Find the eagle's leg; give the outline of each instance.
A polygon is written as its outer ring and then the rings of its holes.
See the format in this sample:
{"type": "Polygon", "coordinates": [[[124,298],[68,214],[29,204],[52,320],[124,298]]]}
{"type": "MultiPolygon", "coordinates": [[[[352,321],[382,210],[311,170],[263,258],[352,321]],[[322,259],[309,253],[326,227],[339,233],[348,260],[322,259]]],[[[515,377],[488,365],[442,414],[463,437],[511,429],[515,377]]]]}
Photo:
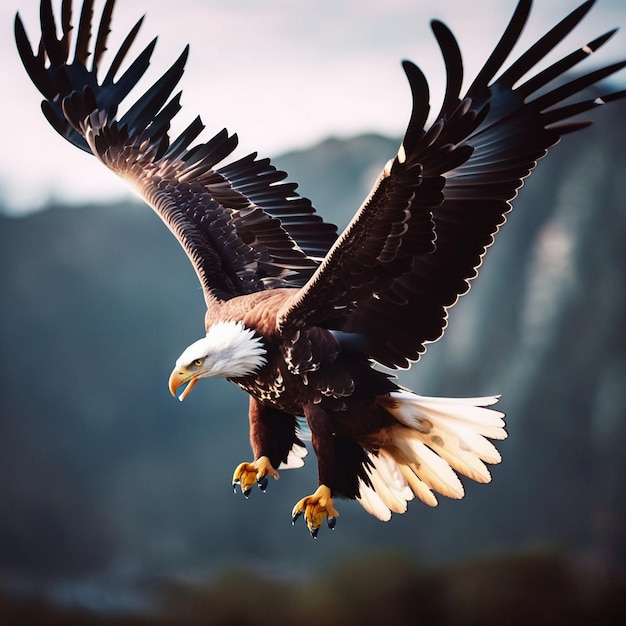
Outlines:
{"type": "Polygon", "coordinates": [[[335,529],[336,518],[340,515],[335,508],[332,495],[332,483],[335,449],[330,417],[326,411],[317,405],[309,404],[304,407],[304,411],[312,436],[312,443],[318,462],[318,489],[312,494],[301,499],[294,507],[292,511],[292,519],[294,523],[302,514],[313,538],[316,538],[320,528],[325,518],[330,529],[335,529]]]}
{"type": "Polygon", "coordinates": [[[249,417],[250,429],[250,441],[255,461],[241,463],[235,470],[233,477],[233,487],[240,486],[243,493],[247,498],[255,482],[263,492],[267,488],[269,476],[278,479],[279,475],[276,469],[283,463],[287,463],[290,452],[294,446],[303,446],[296,433],[297,420],[294,416],[269,406],[262,404],[250,395],[249,417]]]}

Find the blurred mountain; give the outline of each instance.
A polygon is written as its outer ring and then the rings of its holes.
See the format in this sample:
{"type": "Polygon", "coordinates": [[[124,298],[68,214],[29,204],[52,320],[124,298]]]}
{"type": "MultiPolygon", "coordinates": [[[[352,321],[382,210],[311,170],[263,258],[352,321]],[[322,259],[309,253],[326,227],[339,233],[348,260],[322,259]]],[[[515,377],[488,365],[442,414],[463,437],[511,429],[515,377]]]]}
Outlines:
{"type": "MultiPolygon", "coordinates": [[[[626,438],[626,295],[625,108],[616,105],[598,111],[596,126],[566,139],[529,179],[470,293],[451,312],[448,332],[401,381],[423,394],[457,396],[501,393],[511,438],[499,445],[504,463],[493,468],[491,485],[466,484],[468,494],[463,501],[445,501],[432,510],[414,501],[406,514],[384,524],[368,516],[357,503],[342,503],[338,529],[312,542],[302,525],[291,529],[290,512],[295,501],[316,487],[313,455],[303,470],[284,472],[265,494],[254,492],[248,501],[231,493],[232,469],[249,456],[246,395],[224,381],[204,382],[180,405],[167,392],[167,376],[182,349],[203,334],[203,299],[192,268],[176,242],[153,213],[140,205],[90,206],[69,209],[59,206],[25,218],[0,218],[0,313],[3,392],[0,399],[0,588],[53,589],[59,599],[83,595],[86,602],[100,603],[105,586],[119,599],[137,581],[176,578],[200,580],[240,563],[273,577],[297,579],[369,549],[394,549],[429,565],[548,544],[576,558],[621,566],[626,564],[625,457],[620,443],[626,438]]],[[[331,139],[315,147],[276,159],[327,219],[344,226],[356,211],[386,160],[394,154],[398,142],[369,134],[349,140],[331,139]]]]}

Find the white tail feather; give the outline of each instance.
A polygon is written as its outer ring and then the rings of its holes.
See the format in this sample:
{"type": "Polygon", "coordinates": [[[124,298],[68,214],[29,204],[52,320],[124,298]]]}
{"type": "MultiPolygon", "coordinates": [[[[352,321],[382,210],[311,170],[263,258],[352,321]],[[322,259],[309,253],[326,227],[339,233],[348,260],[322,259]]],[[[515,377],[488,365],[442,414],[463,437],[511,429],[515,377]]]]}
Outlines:
{"type": "Polygon", "coordinates": [[[284,469],[296,469],[304,466],[304,458],[307,454],[307,449],[303,446],[294,443],[288,455],[286,462],[282,462],[277,469],[283,470],[284,469]]]}
{"type": "Polygon", "coordinates": [[[464,489],[458,477],[447,462],[433,451],[423,442],[421,434],[404,428],[401,436],[396,436],[394,440],[395,446],[399,451],[404,464],[411,468],[415,475],[432,489],[446,496],[457,499],[464,495],[464,489]]]}
{"type": "Polygon", "coordinates": [[[384,444],[376,453],[369,453],[370,465],[367,469],[370,485],[361,480],[359,501],[365,510],[383,521],[390,519],[392,513],[404,513],[408,502],[416,496],[429,506],[437,506],[437,500],[433,492],[457,499],[464,497],[464,488],[455,471],[480,483],[488,483],[492,479],[485,463],[496,464],[501,461],[500,453],[486,437],[498,440],[506,439],[502,412],[487,408],[498,401],[498,396],[459,399],[426,397],[407,391],[398,391],[380,399],[381,405],[399,422],[385,433],[384,444]]]}
{"type": "Polygon", "coordinates": [[[391,518],[392,512],[389,506],[387,506],[375,489],[361,482],[360,485],[360,494],[357,499],[363,508],[369,513],[382,521],[389,521],[391,518]]]}
{"type": "Polygon", "coordinates": [[[400,465],[401,472],[409,487],[413,492],[421,501],[429,506],[433,507],[437,506],[438,502],[428,485],[421,480],[412,470],[409,466],[404,465],[400,465]]]}
{"type": "Polygon", "coordinates": [[[376,456],[371,458],[376,471],[371,474],[372,489],[380,498],[390,512],[403,513],[407,510],[407,502],[414,497],[413,493],[406,483],[397,465],[394,460],[383,452],[376,456]]]}

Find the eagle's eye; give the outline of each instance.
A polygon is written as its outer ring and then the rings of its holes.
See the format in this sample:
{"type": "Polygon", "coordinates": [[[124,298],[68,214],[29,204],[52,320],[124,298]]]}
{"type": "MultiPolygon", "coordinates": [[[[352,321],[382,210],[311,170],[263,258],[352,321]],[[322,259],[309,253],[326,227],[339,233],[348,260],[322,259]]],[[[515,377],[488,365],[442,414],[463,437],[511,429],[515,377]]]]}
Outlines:
{"type": "Polygon", "coordinates": [[[204,362],[205,359],[201,358],[200,358],[193,361],[193,365],[196,367],[200,367],[204,362]]]}

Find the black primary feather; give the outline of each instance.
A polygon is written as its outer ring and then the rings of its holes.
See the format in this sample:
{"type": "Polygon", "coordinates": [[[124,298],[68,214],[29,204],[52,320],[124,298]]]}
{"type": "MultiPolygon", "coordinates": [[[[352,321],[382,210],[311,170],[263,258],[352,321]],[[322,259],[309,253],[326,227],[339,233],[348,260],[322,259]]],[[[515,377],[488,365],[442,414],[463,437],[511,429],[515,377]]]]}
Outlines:
{"type": "Polygon", "coordinates": [[[531,1],[521,0],[501,39],[465,94],[461,93],[463,70],[458,44],[449,29],[436,20],[432,26],[446,66],[447,86],[442,107],[429,129],[420,128],[428,112],[428,89],[424,76],[409,61],[404,63],[413,96],[413,111],[400,152],[380,177],[375,190],[309,283],[282,308],[280,322],[282,329],[295,329],[318,323],[334,330],[358,334],[366,338],[372,359],[390,368],[407,367],[425,351],[427,344],[441,337],[447,322],[447,311],[468,289],[518,190],[535,165],[564,134],[585,127],[590,122],[570,118],[625,95],[625,91],[557,106],[565,100],[622,69],[626,63],[614,63],[557,86],[552,83],[607,42],[615,31],[600,36],[524,82],[526,75],[576,27],[594,3],[590,0],[571,13],[502,71],[507,59],[519,39],[530,12],[531,1]],[[409,203],[411,215],[395,258],[361,259],[363,247],[375,255],[384,224],[400,218],[398,201],[409,203]],[[428,224],[432,220],[432,240],[428,241],[428,224]],[[410,262],[401,264],[405,254],[410,262]]]}
{"type": "Polygon", "coordinates": [[[222,130],[207,142],[192,144],[204,127],[198,117],[177,138],[169,138],[170,123],[180,109],[180,93],[172,95],[184,72],[188,47],[157,81],[118,118],[119,108],[148,69],[157,39],[153,39],[118,78],[118,74],[144,21],[142,17],[132,28],[117,51],[103,80],[99,82],[97,72],[101,70],[114,7],[113,0],[106,1],[99,23],[94,29],[93,1],[85,0],[80,13],[73,56],[70,44],[72,7],[69,1],[63,0],[60,39],[50,0],[42,0],[40,15],[42,35],[37,54],[33,53],[20,17],[16,16],[15,33],[18,50],[31,79],[46,98],[42,104],[44,114],[57,131],[76,146],[97,156],[105,165],[134,184],[177,237],[190,258],[202,284],[207,302],[270,288],[303,286],[336,239],[336,227],[321,220],[308,200],[297,195],[295,183],[283,182],[286,176],[267,160],[250,155],[220,169],[219,164],[235,150],[237,137],[222,130]],[[92,50],[93,30],[97,33],[92,50]]]}

